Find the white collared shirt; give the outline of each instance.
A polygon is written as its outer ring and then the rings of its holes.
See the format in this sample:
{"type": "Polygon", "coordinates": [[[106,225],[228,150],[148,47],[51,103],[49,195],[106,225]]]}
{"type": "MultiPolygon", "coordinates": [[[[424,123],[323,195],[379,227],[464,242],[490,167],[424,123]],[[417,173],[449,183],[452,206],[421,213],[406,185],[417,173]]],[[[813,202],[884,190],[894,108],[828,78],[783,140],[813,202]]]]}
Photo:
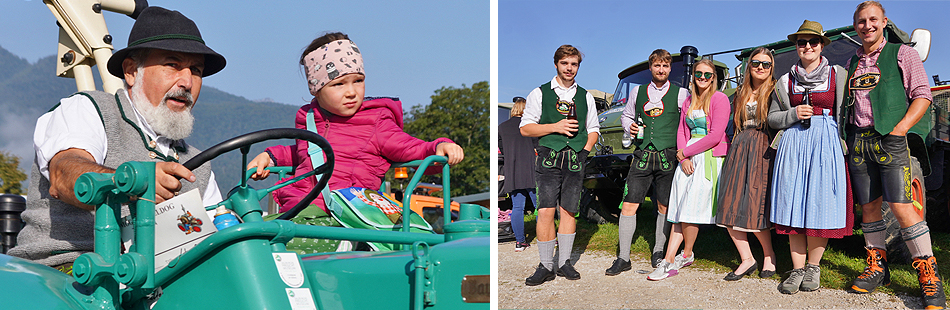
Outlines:
{"type": "MultiPolygon", "coordinates": [[[[55,109],[42,115],[37,121],[33,139],[37,165],[43,177],[49,179],[49,160],[59,152],[70,148],[83,149],[93,156],[97,164],[103,165],[108,147],[107,139],[104,126],[95,107],[88,97],[81,95],[74,95],[60,100],[60,105],[55,109]]],[[[157,149],[166,155],[174,155],[171,146],[172,140],[157,135],[145,120],[143,115],[133,106],[133,113],[141,125],[142,132],[157,143],[157,149]]],[[[208,185],[204,191],[202,197],[204,205],[208,206],[216,204],[222,200],[220,191],[216,183],[214,173],[211,172],[208,185]]],[[[127,93],[123,92],[124,96],[129,99],[127,93]]]]}
{"type": "MultiPolygon", "coordinates": [[[[541,102],[542,100],[542,93],[539,86],[530,92],[526,99],[526,104],[519,128],[529,124],[537,124],[540,119],[542,108],[541,102]]],[[[599,133],[600,126],[598,121],[596,104],[592,95],[588,91],[586,95],[587,107],[586,129],[588,134],[593,133],[599,133]]],[[[554,77],[551,82],[551,87],[560,100],[572,102],[577,90],[577,82],[566,88],[557,83],[557,77],[554,77]]]]}
{"type": "MultiPolygon", "coordinates": [[[[663,85],[658,88],[652,80],[647,87],[647,93],[649,102],[645,103],[643,111],[636,111],[636,102],[640,86],[632,87],[627,98],[627,103],[624,108],[621,119],[622,126],[625,133],[630,133],[630,125],[635,122],[634,117],[644,111],[651,110],[655,108],[664,108],[662,98],[666,95],[670,88],[671,83],[667,80],[663,85]]],[[[677,107],[681,107],[689,95],[687,89],[680,87],[677,96],[677,107]]],[[[677,110],[673,112],[679,113],[677,110]]]]}

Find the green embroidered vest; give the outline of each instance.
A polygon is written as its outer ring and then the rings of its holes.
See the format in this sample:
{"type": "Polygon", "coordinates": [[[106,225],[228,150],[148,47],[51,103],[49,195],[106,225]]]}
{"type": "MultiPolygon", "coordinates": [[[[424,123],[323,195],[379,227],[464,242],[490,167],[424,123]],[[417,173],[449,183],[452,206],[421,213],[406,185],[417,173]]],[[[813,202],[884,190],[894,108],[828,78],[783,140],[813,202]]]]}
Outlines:
{"type": "Polygon", "coordinates": [[[635,107],[638,114],[640,115],[644,125],[640,130],[644,130],[643,140],[637,147],[644,150],[651,142],[657,150],[661,150],[672,147],[676,147],[676,134],[679,126],[678,95],[680,91],[680,87],[671,84],[667,92],[661,100],[663,104],[663,109],[656,108],[649,111],[644,111],[645,104],[649,101],[648,92],[649,84],[639,86],[637,98],[635,98],[635,107]]]}
{"type": "MultiPolygon", "coordinates": [[[[902,72],[897,62],[897,54],[901,45],[886,42],[876,63],[880,71],[880,76],[877,83],[869,93],[869,97],[872,104],[872,110],[875,130],[882,135],[890,133],[906,114],[909,104],[902,80],[902,72]]],[[[933,126],[930,108],[925,113],[920,120],[909,131],[923,137],[928,135],[933,126]]],[[[849,97],[853,96],[851,88],[856,85],[855,83],[863,77],[853,77],[860,58],[856,55],[851,58],[848,72],[849,80],[846,91],[849,97]]],[[[853,97],[848,99],[853,100],[853,97]]]]}
{"type": "MultiPolygon", "coordinates": [[[[561,151],[565,147],[569,147],[577,153],[584,148],[587,142],[586,119],[587,121],[587,102],[586,97],[587,91],[578,85],[573,100],[578,123],[578,130],[573,137],[557,133],[545,135],[539,139],[539,144],[555,151],[561,151]]],[[[542,94],[541,109],[541,114],[538,124],[552,124],[566,118],[569,105],[560,103],[558,96],[551,87],[551,81],[540,86],[542,94]]]]}

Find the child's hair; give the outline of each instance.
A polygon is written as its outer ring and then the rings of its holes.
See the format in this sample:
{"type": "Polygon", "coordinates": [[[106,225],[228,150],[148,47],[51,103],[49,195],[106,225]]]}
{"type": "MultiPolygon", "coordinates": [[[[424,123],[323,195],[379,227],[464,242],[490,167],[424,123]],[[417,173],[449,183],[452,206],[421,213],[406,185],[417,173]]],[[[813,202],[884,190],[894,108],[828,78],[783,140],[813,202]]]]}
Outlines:
{"type": "Polygon", "coordinates": [[[705,65],[711,68],[713,75],[710,79],[710,85],[703,93],[699,93],[699,89],[697,88],[695,80],[691,83],[691,95],[692,97],[690,106],[687,112],[688,113],[694,110],[701,109],[708,115],[712,95],[717,91],[718,87],[716,68],[715,64],[709,58],[704,58],[694,64],[691,74],[695,72],[699,65],[705,65]]]}
{"type": "Polygon", "coordinates": [[[733,118],[734,122],[735,132],[737,133],[743,130],[744,124],[749,118],[744,105],[753,99],[757,101],[757,105],[755,119],[760,126],[765,124],[768,111],[768,99],[776,81],[772,76],[772,69],[768,69],[770,73],[769,77],[756,89],[752,88],[751,63],[752,58],[760,54],[764,54],[768,56],[773,68],[775,64],[774,57],[770,49],[759,47],[752,52],[749,57],[749,61],[744,71],[742,84],[734,101],[735,109],[733,118]],[[753,91],[758,91],[757,96],[753,98],[753,91]]]}
{"type": "Polygon", "coordinates": [[[349,40],[349,38],[346,34],[339,32],[328,32],[313,40],[304,50],[300,57],[299,62],[300,65],[305,65],[305,56],[311,52],[324,45],[334,41],[341,40],[349,40]]]}
{"type": "Polygon", "coordinates": [[[578,64],[582,62],[583,55],[577,48],[566,44],[559,47],[556,51],[554,55],[554,63],[557,64],[559,60],[569,56],[578,56],[578,64]]]}

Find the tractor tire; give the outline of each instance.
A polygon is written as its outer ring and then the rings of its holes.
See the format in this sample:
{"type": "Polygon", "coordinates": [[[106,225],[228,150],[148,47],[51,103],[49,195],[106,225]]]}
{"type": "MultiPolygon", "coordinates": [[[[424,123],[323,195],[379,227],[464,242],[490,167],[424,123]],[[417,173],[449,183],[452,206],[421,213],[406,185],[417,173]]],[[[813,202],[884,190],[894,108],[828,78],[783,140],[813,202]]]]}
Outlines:
{"type": "Polygon", "coordinates": [[[950,157],[946,156],[945,151],[946,147],[934,147],[931,158],[932,162],[932,174],[926,178],[928,191],[927,192],[927,222],[930,229],[934,231],[946,232],[950,232],[950,173],[945,172],[945,167],[950,167],[950,157]]]}
{"type": "MultiPolygon", "coordinates": [[[[912,261],[912,256],[900,234],[901,228],[888,203],[883,202],[881,207],[884,221],[886,226],[886,234],[885,241],[888,252],[887,259],[889,263],[908,264],[912,261]]],[[[926,191],[924,187],[924,178],[921,171],[919,161],[915,158],[911,156],[911,187],[912,197],[915,204],[920,204],[921,208],[916,210],[918,214],[924,219],[927,214],[927,206],[926,191]]]]}

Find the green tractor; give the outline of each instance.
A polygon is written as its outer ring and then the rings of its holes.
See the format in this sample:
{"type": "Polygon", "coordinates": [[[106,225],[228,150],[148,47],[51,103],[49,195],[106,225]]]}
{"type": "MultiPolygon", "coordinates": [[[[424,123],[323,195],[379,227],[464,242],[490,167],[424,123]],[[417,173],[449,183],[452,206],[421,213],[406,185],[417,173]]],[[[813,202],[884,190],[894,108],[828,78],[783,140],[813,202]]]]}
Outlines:
{"type": "MultiPolygon", "coordinates": [[[[334,156],[327,141],[315,133],[299,129],[270,129],[243,135],[213,146],[183,165],[191,170],[229,151],[241,150],[243,172],[251,144],[274,139],[297,139],[309,141],[324,150],[326,162],[312,171],[266,189],[256,190],[247,185],[247,176],[221,202],[203,208],[210,211],[222,206],[238,215],[242,223],[210,233],[191,248],[165,263],[156,261],[156,237],[164,237],[156,234],[156,203],[146,198],[155,195],[154,162],[125,162],[113,173],[85,173],[77,180],[74,190],[80,202],[95,206],[95,251],[81,255],[74,263],[72,276],[31,261],[0,254],[0,297],[7,309],[487,309],[490,301],[490,230],[488,209],[475,205],[461,204],[455,222],[449,208],[444,208],[442,234],[411,232],[411,194],[426,166],[442,164],[444,206],[449,204],[449,168],[446,157],[435,156],[402,165],[420,167],[408,186],[399,223],[382,230],[299,225],[288,220],[303,210],[326,185],[333,170],[334,156]],[[265,222],[259,201],[278,188],[318,174],[317,186],[298,204],[275,220],[265,222]],[[301,255],[287,250],[286,243],[294,238],[332,239],[392,245],[385,250],[336,252],[301,255]],[[134,227],[131,246],[124,246],[121,230],[126,224],[134,227]],[[120,204],[130,202],[131,221],[120,220],[120,204]]],[[[60,22],[60,55],[73,55],[56,69],[58,75],[76,78],[78,90],[95,90],[91,67],[97,64],[102,71],[111,53],[111,44],[91,43],[82,38],[101,38],[106,31],[100,10],[108,10],[132,15],[144,1],[125,1],[77,0],[68,2],[45,0],[46,4],[60,22]]],[[[105,72],[102,85],[109,93],[120,87],[122,83],[105,72]]],[[[291,171],[293,167],[269,167],[275,174],[291,171]]],[[[200,227],[201,221],[189,219],[189,223],[200,227]]]]}

